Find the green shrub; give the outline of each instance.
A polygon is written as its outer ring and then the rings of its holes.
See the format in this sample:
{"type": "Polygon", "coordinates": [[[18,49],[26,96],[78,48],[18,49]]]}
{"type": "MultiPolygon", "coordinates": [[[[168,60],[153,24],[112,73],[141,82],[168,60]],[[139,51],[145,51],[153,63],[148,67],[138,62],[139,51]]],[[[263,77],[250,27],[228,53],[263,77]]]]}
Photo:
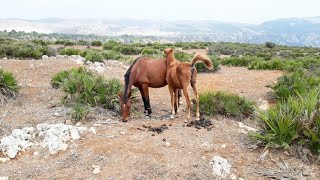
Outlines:
{"type": "Polygon", "coordinates": [[[225,65],[236,66],[248,66],[251,62],[252,61],[255,59],[252,57],[244,56],[246,57],[233,57],[227,58],[221,61],[221,64],[225,65]]]}
{"type": "Polygon", "coordinates": [[[265,46],[268,48],[274,48],[275,47],[275,43],[271,42],[265,42],[265,46]]]}
{"type": "Polygon", "coordinates": [[[144,55],[149,55],[160,54],[160,51],[149,47],[145,47],[147,48],[143,48],[141,54],[144,55]]]}
{"type": "Polygon", "coordinates": [[[3,57],[21,58],[33,58],[37,59],[41,58],[42,55],[47,54],[48,54],[48,46],[44,46],[37,44],[29,42],[22,42],[24,41],[19,42],[9,41],[10,42],[0,43],[0,56],[3,57]]]}
{"type": "Polygon", "coordinates": [[[74,42],[69,41],[65,41],[64,44],[64,46],[73,46],[77,44],[74,42]]]}
{"type": "Polygon", "coordinates": [[[193,56],[192,54],[185,53],[180,51],[176,51],[174,55],[176,59],[181,61],[184,62],[190,62],[192,60],[193,56]]]}
{"type": "Polygon", "coordinates": [[[200,112],[203,112],[204,114],[212,116],[212,115],[221,114],[227,116],[242,118],[248,117],[252,115],[254,111],[254,104],[251,102],[243,98],[236,95],[226,93],[222,92],[207,92],[199,95],[200,105],[200,112]]]}
{"type": "Polygon", "coordinates": [[[89,51],[85,56],[86,61],[97,62],[103,62],[103,56],[101,52],[97,51],[89,51]]]}
{"type": "Polygon", "coordinates": [[[122,46],[119,51],[121,53],[125,55],[135,55],[140,54],[141,50],[139,48],[128,46],[122,46]]]}
{"type": "Polygon", "coordinates": [[[262,130],[261,132],[250,134],[255,138],[262,141],[266,146],[278,146],[287,148],[294,143],[309,143],[308,145],[314,148],[314,151],[320,153],[319,139],[320,137],[318,133],[319,121],[320,117],[319,110],[319,87],[311,90],[304,96],[290,97],[285,101],[278,102],[276,106],[271,108],[265,113],[260,113],[259,117],[260,123],[262,130]]]}
{"type": "Polygon", "coordinates": [[[99,46],[97,47],[102,46],[102,42],[100,41],[93,41],[92,43],[91,41],[91,46],[99,46]]]}
{"type": "Polygon", "coordinates": [[[7,99],[11,98],[15,98],[18,92],[18,89],[17,82],[12,74],[12,73],[6,71],[2,69],[0,69],[0,103],[3,104],[7,99]]]}
{"type": "Polygon", "coordinates": [[[103,49],[108,50],[114,49],[112,48],[115,46],[117,46],[121,44],[122,43],[117,42],[113,40],[111,40],[107,42],[103,45],[103,49]]]}
{"type": "Polygon", "coordinates": [[[80,55],[81,51],[79,49],[69,48],[63,48],[65,49],[61,49],[59,52],[60,55],[66,55],[70,56],[73,55],[80,55]]]}
{"type": "Polygon", "coordinates": [[[119,52],[112,50],[108,51],[106,51],[102,53],[103,57],[108,60],[118,60],[122,58],[121,54],[119,52]]]}
{"type": "Polygon", "coordinates": [[[217,57],[213,56],[210,56],[211,61],[213,65],[213,69],[211,70],[209,70],[206,68],[204,63],[197,63],[196,66],[198,72],[215,72],[219,70],[220,70],[220,62],[217,57]]]}
{"type": "MultiPolygon", "coordinates": [[[[122,89],[122,85],[120,81],[116,79],[107,80],[102,76],[97,75],[91,71],[87,70],[84,68],[76,68],[66,71],[61,71],[52,77],[51,83],[53,87],[60,87],[66,94],[63,99],[65,104],[75,106],[84,106],[82,105],[99,106],[112,110],[119,109],[118,95],[117,93],[122,89]]],[[[82,107],[77,107],[79,109],[74,111],[82,111],[82,107]]]]}
{"type": "Polygon", "coordinates": [[[73,107],[73,109],[71,113],[71,117],[77,122],[87,118],[88,115],[90,111],[89,112],[89,107],[86,105],[80,103],[76,103],[73,107]]]}

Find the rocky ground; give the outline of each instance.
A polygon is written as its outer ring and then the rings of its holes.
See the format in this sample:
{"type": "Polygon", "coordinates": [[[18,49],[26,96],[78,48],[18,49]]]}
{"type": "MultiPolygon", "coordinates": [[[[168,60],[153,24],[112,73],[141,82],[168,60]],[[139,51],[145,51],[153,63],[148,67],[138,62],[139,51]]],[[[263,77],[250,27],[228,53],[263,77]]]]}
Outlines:
{"type": "MultiPolygon", "coordinates": [[[[0,153],[0,176],[12,179],[218,179],[214,174],[223,179],[259,179],[278,178],[299,179],[319,179],[319,166],[308,164],[282,150],[270,150],[262,157],[263,149],[258,148],[251,144],[245,133],[250,130],[250,120],[246,120],[245,125],[235,120],[219,116],[211,118],[212,125],[211,129],[188,127],[184,115],[171,121],[168,117],[169,108],[169,91],[165,88],[151,90],[151,103],[154,113],[152,119],[145,119],[141,113],[135,114],[128,123],[122,123],[115,114],[102,109],[95,109],[90,115],[88,120],[76,125],[82,127],[93,128],[95,131],[81,133],[81,139],[69,139],[67,149],[51,155],[47,149],[40,146],[33,146],[25,151],[20,153],[13,159],[7,161],[6,156],[0,153]],[[153,127],[161,127],[165,127],[161,133],[149,131],[153,127]]],[[[63,123],[70,121],[69,109],[62,106],[60,101],[63,94],[60,90],[53,89],[50,85],[50,77],[61,69],[67,69],[83,65],[74,58],[63,57],[59,59],[33,60],[0,60],[0,67],[13,72],[19,82],[20,90],[20,96],[0,108],[0,139],[11,134],[12,130],[27,127],[35,127],[39,124],[46,123],[52,124],[63,123]]],[[[219,72],[212,74],[198,74],[198,91],[218,90],[236,93],[254,101],[258,104],[262,101],[267,99],[267,94],[270,90],[265,86],[275,81],[283,73],[278,71],[250,71],[245,68],[229,67],[223,67],[219,72]]],[[[123,79],[127,66],[113,61],[109,61],[104,64],[85,65],[95,70],[101,65],[99,72],[109,78],[113,77],[123,79]]],[[[143,110],[141,102],[137,104],[139,110],[143,110]]]]}

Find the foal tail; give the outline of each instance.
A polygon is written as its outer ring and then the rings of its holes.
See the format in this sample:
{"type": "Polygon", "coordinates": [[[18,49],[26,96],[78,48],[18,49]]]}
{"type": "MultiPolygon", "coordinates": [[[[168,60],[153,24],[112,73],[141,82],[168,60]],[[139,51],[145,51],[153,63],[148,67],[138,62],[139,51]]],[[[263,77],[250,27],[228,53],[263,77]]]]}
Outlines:
{"type": "Polygon", "coordinates": [[[197,54],[193,57],[193,58],[191,62],[191,66],[193,67],[194,65],[200,61],[204,62],[207,69],[212,69],[213,67],[211,60],[206,56],[205,55],[197,54]]]}

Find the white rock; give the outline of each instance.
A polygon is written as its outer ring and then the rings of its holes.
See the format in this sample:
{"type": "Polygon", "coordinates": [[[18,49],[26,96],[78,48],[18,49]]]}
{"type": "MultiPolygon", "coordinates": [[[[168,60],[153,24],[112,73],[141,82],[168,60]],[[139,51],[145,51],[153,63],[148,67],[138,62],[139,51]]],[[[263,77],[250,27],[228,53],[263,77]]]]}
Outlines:
{"type": "Polygon", "coordinates": [[[60,116],[58,112],[55,112],[54,115],[55,116],[59,117],[60,116]]]}
{"type": "Polygon", "coordinates": [[[236,175],[232,174],[231,173],[230,178],[232,180],[236,180],[237,179],[236,175]]]}
{"type": "Polygon", "coordinates": [[[104,66],[103,63],[98,62],[94,62],[94,65],[98,67],[98,66],[102,66],[100,67],[104,66]]]}
{"type": "Polygon", "coordinates": [[[94,133],[92,134],[96,134],[96,129],[93,127],[92,126],[89,130],[89,132],[94,133]]]}
{"type": "Polygon", "coordinates": [[[0,180],[9,180],[9,177],[5,176],[0,176],[0,180]]]}
{"type": "Polygon", "coordinates": [[[230,172],[231,166],[228,162],[229,161],[219,156],[214,156],[210,163],[210,165],[211,163],[213,167],[212,171],[213,169],[213,175],[220,178],[227,178],[229,176],[230,172]]]}
{"type": "Polygon", "coordinates": [[[103,73],[105,70],[105,68],[101,66],[99,66],[94,69],[99,73],[103,73]]]}
{"type": "Polygon", "coordinates": [[[43,55],[42,58],[42,60],[48,60],[50,58],[46,55],[43,55]]]}
{"type": "Polygon", "coordinates": [[[33,128],[31,127],[25,127],[27,128],[19,129],[15,129],[13,130],[11,135],[7,136],[2,138],[0,142],[0,149],[4,154],[10,158],[15,158],[18,152],[26,150],[28,148],[29,148],[35,144],[31,141],[32,137],[33,128]]]}
{"type": "Polygon", "coordinates": [[[77,129],[75,128],[71,128],[70,131],[71,136],[73,140],[77,140],[80,139],[80,136],[77,129]]]}
{"type": "Polygon", "coordinates": [[[96,165],[92,165],[93,171],[92,173],[95,174],[100,174],[101,173],[101,169],[100,166],[96,165]]]}
{"type": "Polygon", "coordinates": [[[170,147],[171,145],[171,143],[167,142],[165,144],[166,147],[170,147]]]}
{"type": "Polygon", "coordinates": [[[11,160],[8,158],[0,158],[0,162],[5,163],[5,162],[11,160]]]}
{"type": "Polygon", "coordinates": [[[74,125],[78,127],[82,125],[81,122],[78,122],[74,125]]]}
{"type": "Polygon", "coordinates": [[[121,135],[125,135],[126,133],[122,131],[120,133],[121,135]]]}
{"type": "Polygon", "coordinates": [[[239,122],[239,127],[244,130],[247,131],[252,131],[256,132],[258,130],[256,129],[245,125],[241,122],[239,122]]]}
{"type": "Polygon", "coordinates": [[[30,63],[29,68],[34,70],[35,68],[33,64],[31,64],[30,63]]]}
{"type": "Polygon", "coordinates": [[[263,111],[267,111],[269,109],[269,105],[268,101],[264,100],[262,100],[259,104],[259,109],[263,111]]]}
{"type": "Polygon", "coordinates": [[[221,146],[222,150],[223,149],[227,147],[227,146],[228,145],[224,144],[222,145],[221,146]]]}
{"type": "Polygon", "coordinates": [[[4,56],[3,60],[7,60],[9,58],[5,57],[4,56]]]}
{"type": "Polygon", "coordinates": [[[37,152],[36,150],[33,154],[33,156],[38,156],[39,154],[38,150],[37,152]]]}

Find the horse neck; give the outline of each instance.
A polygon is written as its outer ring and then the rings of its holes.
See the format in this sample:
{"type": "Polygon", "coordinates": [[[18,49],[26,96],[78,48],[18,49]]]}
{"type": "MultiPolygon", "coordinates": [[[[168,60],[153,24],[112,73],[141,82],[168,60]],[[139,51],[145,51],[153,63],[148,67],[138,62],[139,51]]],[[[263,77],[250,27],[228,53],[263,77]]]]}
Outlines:
{"type": "Polygon", "coordinates": [[[175,61],[174,53],[171,53],[167,55],[167,64],[170,68],[171,67],[174,65],[175,61]]]}
{"type": "Polygon", "coordinates": [[[124,92],[123,97],[124,102],[126,103],[129,98],[130,98],[131,90],[133,83],[133,78],[131,78],[131,77],[133,73],[131,72],[129,75],[129,77],[126,77],[125,80],[125,88],[124,92]]]}

